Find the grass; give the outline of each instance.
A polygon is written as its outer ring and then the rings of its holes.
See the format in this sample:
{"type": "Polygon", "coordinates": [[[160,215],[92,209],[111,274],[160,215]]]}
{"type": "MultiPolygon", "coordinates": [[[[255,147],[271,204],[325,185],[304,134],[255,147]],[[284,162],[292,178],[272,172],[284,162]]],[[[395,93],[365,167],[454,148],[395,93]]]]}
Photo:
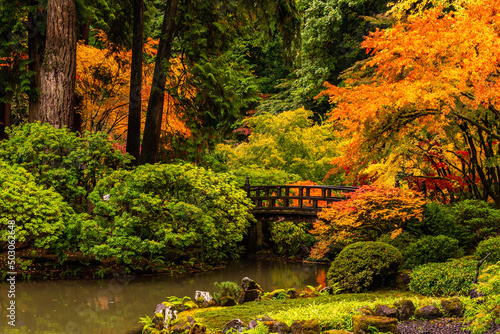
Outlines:
{"type": "Polygon", "coordinates": [[[218,307],[194,310],[185,315],[190,315],[203,324],[211,331],[218,331],[231,320],[237,318],[246,323],[252,320],[266,315],[277,321],[284,322],[290,325],[296,320],[308,320],[317,319],[324,330],[331,329],[341,329],[352,330],[352,315],[363,306],[368,306],[373,308],[378,304],[392,305],[396,300],[411,299],[417,308],[426,305],[432,304],[439,306],[439,298],[425,297],[408,292],[394,291],[378,291],[380,292],[369,293],[329,295],[303,299],[271,300],[265,300],[258,302],[251,302],[231,307],[218,307]]]}

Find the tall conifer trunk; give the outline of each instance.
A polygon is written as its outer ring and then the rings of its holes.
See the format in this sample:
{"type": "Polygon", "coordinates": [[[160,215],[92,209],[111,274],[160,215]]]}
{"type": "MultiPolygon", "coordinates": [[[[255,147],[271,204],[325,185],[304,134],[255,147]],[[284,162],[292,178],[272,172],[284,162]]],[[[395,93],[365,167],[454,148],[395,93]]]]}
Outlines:
{"type": "Polygon", "coordinates": [[[135,157],[135,164],[139,164],[140,154],[141,115],[142,106],[141,101],[142,75],[143,40],[144,23],[143,18],[143,0],[134,0],[133,8],[134,12],[133,25],[133,35],[132,58],[131,67],[130,90],[128,125],[127,140],[126,151],[135,157]]]}
{"type": "Polygon", "coordinates": [[[179,0],[168,0],[162,25],[162,32],[158,47],[151,91],[149,99],[142,145],[141,156],[141,163],[155,163],[157,159],[161,133],[161,126],[163,114],[163,109],[166,79],[166,70],[164,67],[164,62],[168,61],[171,55],[172,43],[175,34],[176,26],[175,22],[179,0]]]}
{"type": "Polygon", "coordinates": [[[72,130],[73,126],[75,109],[75,97],[74,93],[75,89],[76,69],[76,17],[75,0],[48,0],[47,17],[46,45],[40,73],[41,80],[40,95],[40,112],[38,118],[41,122],[46,122],[57,128],[61,128],[66,126],[72,130]]]}

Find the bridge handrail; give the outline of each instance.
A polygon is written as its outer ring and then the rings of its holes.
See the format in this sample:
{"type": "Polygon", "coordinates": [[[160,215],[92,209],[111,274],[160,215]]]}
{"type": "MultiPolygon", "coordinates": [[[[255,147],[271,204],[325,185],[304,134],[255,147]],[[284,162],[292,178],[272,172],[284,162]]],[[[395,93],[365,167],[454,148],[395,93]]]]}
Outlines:
{"type": "Polygon", "coordinates": [[[255,206],[252,212],[257,213],[275,211],[309,211],[314,214],[330,203],[338,201],[345,200],[345,193],[353,192],[359,187],[345,186],[317,185],[250,185],[248,177],[243,188],[247,193],[247,196],[251,199],[255,206]],[[321,194],[311,194],[312,190],[321,189],[321,194]],[[298,191],[295,195],[292,189],[298,191]]]}

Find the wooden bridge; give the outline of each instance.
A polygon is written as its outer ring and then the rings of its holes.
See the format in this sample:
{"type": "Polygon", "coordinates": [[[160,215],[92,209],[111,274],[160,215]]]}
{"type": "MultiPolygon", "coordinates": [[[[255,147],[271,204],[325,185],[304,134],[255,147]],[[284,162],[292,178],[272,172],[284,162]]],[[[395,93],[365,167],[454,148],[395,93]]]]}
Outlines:
{"type": "Polygon", "coordinates": [[[318,211],[325,207],[330,203],[345,200],[345,193],[352,192],[359,187],[343,186],[305,185],[284,185],[254,186],[250,185],[248,176],[244,188],[248,196],[255,205],[253,213],[259,215],[281,215],[285,214],[304,215],[316,215],[318,211]]]}

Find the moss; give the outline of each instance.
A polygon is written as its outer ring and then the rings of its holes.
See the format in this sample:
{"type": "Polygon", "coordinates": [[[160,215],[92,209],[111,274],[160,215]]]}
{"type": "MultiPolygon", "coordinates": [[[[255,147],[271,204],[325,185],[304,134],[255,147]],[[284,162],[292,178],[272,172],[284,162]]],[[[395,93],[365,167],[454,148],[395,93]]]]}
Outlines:
{"type": "Polygon", "coordinates": [[[389,332],[397,334],[397,319],[393,318],[375,316],[365,315],[353,315],[353,324],[354,332],[360,334],[365,334],[370,333],[369,327],[375,327],[380,332],[389,332]]]}

